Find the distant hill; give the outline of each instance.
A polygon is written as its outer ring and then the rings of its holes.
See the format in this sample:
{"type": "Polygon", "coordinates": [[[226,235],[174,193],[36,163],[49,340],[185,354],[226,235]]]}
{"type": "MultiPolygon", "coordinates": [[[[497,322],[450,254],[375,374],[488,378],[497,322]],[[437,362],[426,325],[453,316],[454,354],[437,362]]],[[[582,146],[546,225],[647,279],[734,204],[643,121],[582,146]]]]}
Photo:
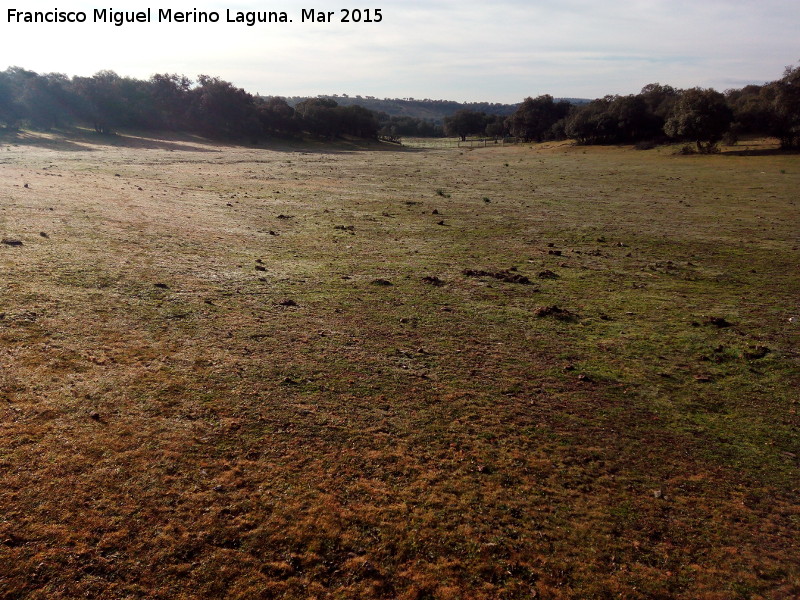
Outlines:
{"type": "MultiPolygon", "coordinates": [[[[509,116],[515,112],[519,104],[509,104],[482,102],[463,103],[449,100],[435,100],[427,99],[421,100],[412,98],[402,99],[383,99],[367,96],[320,95],[319,98],[333,99],[341,106],[359,105],[375,112],[384,112],[391,116],[405,116],[428,120],[441,125],[445,116],[450,116],[462,108],[493,115],[509,116]]],[[[310,97],[283,97],[292,107],[310,97]]],[[[584,99],[563,98],[571,103],[581,104],[589,101],[584,99]]]]}

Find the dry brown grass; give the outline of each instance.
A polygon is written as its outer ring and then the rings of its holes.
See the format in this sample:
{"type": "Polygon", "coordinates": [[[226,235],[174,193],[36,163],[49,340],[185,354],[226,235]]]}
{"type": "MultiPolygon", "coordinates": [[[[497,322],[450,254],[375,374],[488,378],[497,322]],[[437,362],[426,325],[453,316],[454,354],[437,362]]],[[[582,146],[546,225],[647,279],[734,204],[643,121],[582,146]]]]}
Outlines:
{"type": "Polygon", "coordinates": [[[397,151],[358,145],[243,148],[195,140],[26,134],[0,143],[0,234],[24,245],[0,247],[0,598],[616,598],[788,598],[800,596],[798,565],[798,310],[800,161],[796,155],[678,157],[659,151],[553,145],[474,150],[397,151]],[[464,271],[526,275],[533,284],[464,275],[464,271]],[[569,310],[571,320],[536,317],[541,306],[569,310]],[[708,318],[725,318],[731,327],[716,327],[708,318]],[[558,279],[537,278],[549,269],[558,279]]]}

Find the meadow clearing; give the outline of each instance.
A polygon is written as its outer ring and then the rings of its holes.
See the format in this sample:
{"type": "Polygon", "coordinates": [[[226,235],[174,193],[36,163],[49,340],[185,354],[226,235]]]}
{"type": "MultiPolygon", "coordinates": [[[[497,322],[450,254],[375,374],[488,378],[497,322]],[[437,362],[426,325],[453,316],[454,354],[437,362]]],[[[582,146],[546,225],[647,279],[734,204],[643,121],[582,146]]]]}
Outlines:
{"type": "Polygon", "coordinates": [[[0,138],[0,599],[374,598],[431,599],[553,598],[701,599],[800,598],[800,349],[800,156],[769,152],[767,146],[733,147],[716,156],[677,156],[671,148],[583,147],[560,143],[479,149],[413,149],[374,144],[230,146],[192,137],[102,136],[74,131],[68,135],[21,133],[0,138]]]}

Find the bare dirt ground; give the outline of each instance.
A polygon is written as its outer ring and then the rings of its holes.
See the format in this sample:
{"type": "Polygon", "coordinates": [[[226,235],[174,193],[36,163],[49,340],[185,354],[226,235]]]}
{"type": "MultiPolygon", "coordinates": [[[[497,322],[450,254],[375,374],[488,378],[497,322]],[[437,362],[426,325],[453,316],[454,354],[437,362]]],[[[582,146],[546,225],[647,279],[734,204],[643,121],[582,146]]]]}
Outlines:
{"type": "Polygon", "coordinates": [[[618,598],[800,598],[799,358],[800,306],[800,156],[753,152],[704,157],[554,144],[473,150],[412,150],[353,144],[237,148],[188,137],[23,134],[0,138],[0,598],[248,598],[618,598]]]}

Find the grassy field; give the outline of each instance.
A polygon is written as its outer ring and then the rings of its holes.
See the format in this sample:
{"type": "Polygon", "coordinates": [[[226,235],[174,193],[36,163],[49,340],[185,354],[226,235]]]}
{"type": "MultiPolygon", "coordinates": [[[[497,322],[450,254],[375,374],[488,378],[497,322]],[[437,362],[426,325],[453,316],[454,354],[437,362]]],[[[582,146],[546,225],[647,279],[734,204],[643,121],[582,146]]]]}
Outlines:
{"type": "Polygon", "coordinates": [[[562,143],[479,149],[416,150],[372,145],[233,147],[198,139],[5,134],[0,146],[0,599],[374,598],[425,599],[783,599],[800,597],[800,352],[800,156],[736,150],[710,157],[672,155],[672,149],[584,148],[562,143]]]}

